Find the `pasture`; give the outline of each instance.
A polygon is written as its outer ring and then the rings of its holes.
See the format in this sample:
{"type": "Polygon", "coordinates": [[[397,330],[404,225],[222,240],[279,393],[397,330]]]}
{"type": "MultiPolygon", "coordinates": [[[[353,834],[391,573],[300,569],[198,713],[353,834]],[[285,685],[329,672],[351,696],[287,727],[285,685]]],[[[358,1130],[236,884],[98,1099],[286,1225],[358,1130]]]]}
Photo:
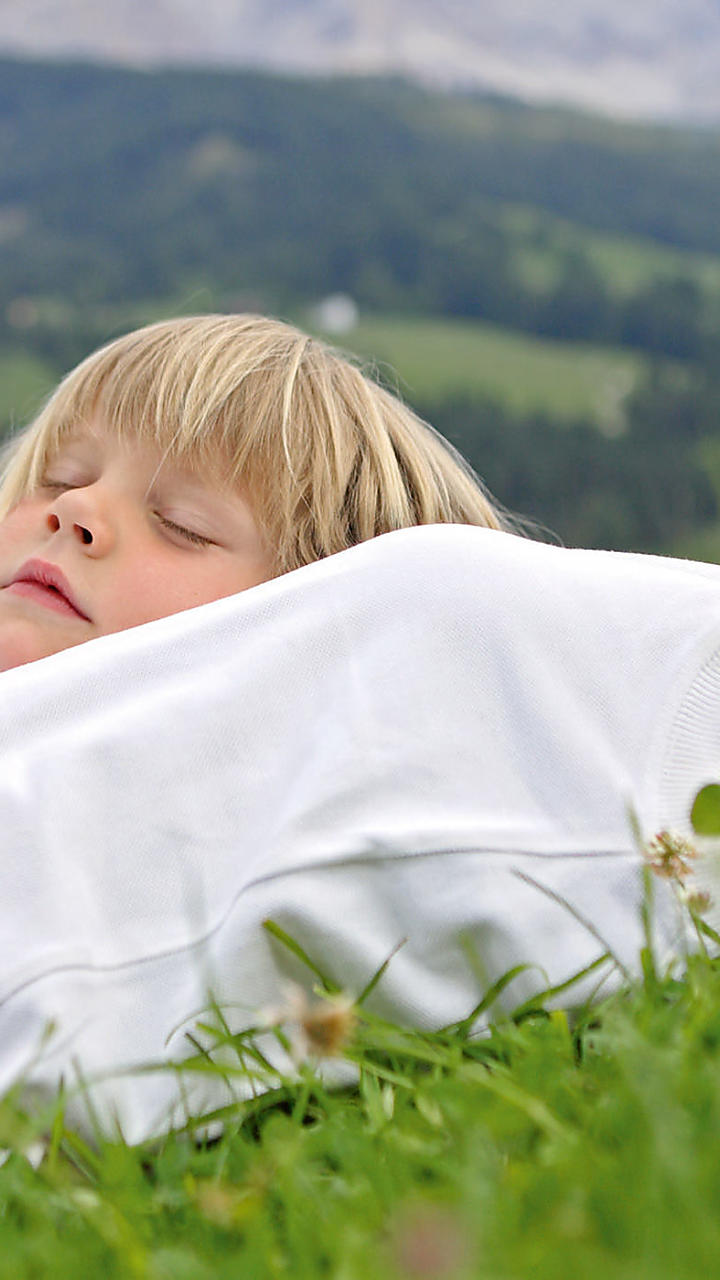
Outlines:
{"type": "Polygon", "coordinates": [[[626,350],[541,338],[477,321],[419,316],[363,316],[355,328],[335,342],[363,358],[389,385],[411,403],[425,399],[439,400],[457,395],[498,400],[511,414],[542,412],[560,423],[583,418],[593,420],[611,433],[622,418],[622,403],[637,383],[646,364],[642,357],[626,350]]]}
{"type": "MultiPolygon", "coordinates": [[[[477,1009],[491,1019],[483,1033],[473,1031],[474,1019],[430,1033],[390,1025],[358,1006],[335,1005],[320,981],[314,998],[276,1014],[278,1038],[300,1046],[293,1075],[278,1076],[256,1049],[253,1031],[232,1033],[218,1010],[213,1033],[223,1055],[222,1067],[200,1052],[187,1068],[256,1084],[256,1096],[225,1109],[221,1137],[188,1130],[138,1148],[65,1128],[61,1101],[23,1113],[19,1093],[0,1107],[0,1141],[7,1151],[0,1173],[0,1271],[13,1280],[65,1277],[141,1280],[281,1280],[368,1280],[551,1280],[576,1274],[586,1280],[688,1280],[715,1273],[720,1252],[720,1181],[716,1170],[720,1125],[720,969],[711,951],[720,937],[700,931],[700,950],[661,970],[649,941],[638,959],[636,980],[591,1005],[573,1009],[572,982],[500,1016],[494,1006],[503,982],[485,994],[477,1009]],[[331,1051],[353,1066],[355,1083],[331,1089],[317,1065],[317,1056],[331,1051]]],[[[597,959],[598,976],[612,958],[597,959]]]]}

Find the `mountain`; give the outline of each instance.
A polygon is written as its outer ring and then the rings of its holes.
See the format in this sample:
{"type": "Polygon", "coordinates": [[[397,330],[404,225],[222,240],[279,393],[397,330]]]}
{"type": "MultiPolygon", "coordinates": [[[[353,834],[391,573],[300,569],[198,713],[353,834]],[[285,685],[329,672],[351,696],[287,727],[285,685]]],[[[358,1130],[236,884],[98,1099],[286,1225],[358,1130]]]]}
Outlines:
{"type": "Polygon", "coordinates": [[[175,64],[236,67],[251,66],[305,73],[398,73],[443,87],[488,89],[533,101],[570,103],[620,116],[710,122],[720,118],[720,3],[716,0],[555,0],[551,7],[536,0],[329,0],[165,0],[116,0],[103,4],[87,0],[0,0],[0,51],[40,57],[76,57],[139,66],[175,64]]]}

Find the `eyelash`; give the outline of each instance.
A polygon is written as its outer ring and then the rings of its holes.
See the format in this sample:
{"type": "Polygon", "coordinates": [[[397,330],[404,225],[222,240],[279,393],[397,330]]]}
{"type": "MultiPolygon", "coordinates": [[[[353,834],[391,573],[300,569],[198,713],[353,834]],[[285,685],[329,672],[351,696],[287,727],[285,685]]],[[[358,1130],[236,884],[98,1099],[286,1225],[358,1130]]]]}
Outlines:
{"type": "Polygon", "coordinates": [[[179,525],[163,516],[159,513],[156,513],[158,521],[165,527],[185,538],[187,541],[196,545],[212,546],[212,539],[203,536],[191,530],[179,525]]]}
{"type": "MultiPolygon", "coordinates": [[[[164,527],[184,538],[188,542],[198,546],[206,546],[213,545],[213,540],[197,533],[168,519],[157,511],[155,514],[160,524],[164,527]]],[[[65,482],[54,481],[44,477],[41,481],[41,488],[55,490],[59,492],[69,490],[76,486],[65,482]]]]}

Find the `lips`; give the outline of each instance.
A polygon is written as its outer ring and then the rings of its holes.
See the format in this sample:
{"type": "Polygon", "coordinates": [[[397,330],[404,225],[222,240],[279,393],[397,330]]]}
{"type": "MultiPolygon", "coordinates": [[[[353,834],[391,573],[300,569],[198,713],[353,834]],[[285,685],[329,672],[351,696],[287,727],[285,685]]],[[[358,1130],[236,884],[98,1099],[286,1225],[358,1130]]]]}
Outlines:
{"type": "Polygon", "coordinates": [[[5,589],[13,593],[31,599],[53,611],[80,618],[89,621],[89,617],[81,607],[64,575],[59,567],[37,559],[29,559],[18,571],[5,589]]]}

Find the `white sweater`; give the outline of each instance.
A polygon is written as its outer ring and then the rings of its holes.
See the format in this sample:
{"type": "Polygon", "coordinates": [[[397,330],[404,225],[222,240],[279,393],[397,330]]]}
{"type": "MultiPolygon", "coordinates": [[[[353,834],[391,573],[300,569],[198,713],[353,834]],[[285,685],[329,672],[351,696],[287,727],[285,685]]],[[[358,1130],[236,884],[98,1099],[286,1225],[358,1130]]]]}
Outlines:
{"type": "MultiPolygon", "coordinates": [[[[508,1004],[569,977],[609,947],[625,969],[637,968],[642,878],[626,809],[632,805],[647,836],[664,826],[686,829],[691,797],[720,767],[720,567],[638,555],[562,549],[475,527],[435,526],[392,533],[230,598],[71,649],[0,676],[0,1090],[22,1075],[50,1091],[78,1060],[86,1078],[186,1053],[186,1037],[211,990],[236,1028],[251,1023],[288,976],[309,985],[313,978],[261,926],[273,918],[345,989],[358,993],[394,946],[407,939],[372,996],[373,1008],[414,1025],[442,1025],[465,1016],[491,982],[517,963],[531,965],[504,994],[508,1004]],[[41,1050],[43,1031],[51,1019],[57,1030],[41,1050]]],[[[94,1089],[94,1102],[107,1122],[117,1116],[129,1141],[144,1138],[170,1122],[178,1081],[164,1073],[134,1077],[112,1074],[94,1089]]],[[[655,914],[658,952],[666,958],[683,946],[675,904],[659,885],[655,914]]],[[[585,999],[597,980],[597,972],[567,998],[585,999]]],[[[195,1095],[195,1107],[219,1101],[195,1095]]]]}

